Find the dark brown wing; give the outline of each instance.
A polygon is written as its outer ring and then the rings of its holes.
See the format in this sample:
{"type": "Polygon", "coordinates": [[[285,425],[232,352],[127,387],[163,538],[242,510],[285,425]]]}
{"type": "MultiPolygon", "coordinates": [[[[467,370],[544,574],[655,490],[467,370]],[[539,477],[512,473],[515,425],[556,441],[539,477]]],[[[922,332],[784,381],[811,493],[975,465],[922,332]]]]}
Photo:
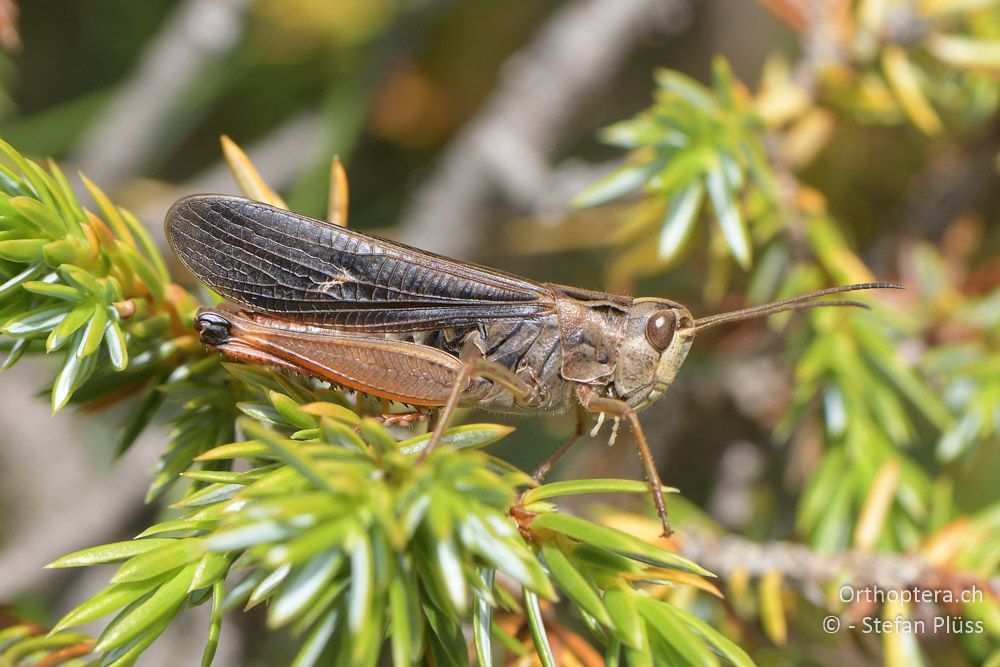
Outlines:
{"type": "Polygon", "coordinates": [[[364,331],[401,332],[476,325],[484,321],[507,320],[554,312],[554,298],[549,288],[509,274],[442,257],[241,198],[218,195],[197,195],[178,200],[166,215],[166,236],[178,258],[199,278],[217,293],[250,309],[323,326],[364,331]]]}

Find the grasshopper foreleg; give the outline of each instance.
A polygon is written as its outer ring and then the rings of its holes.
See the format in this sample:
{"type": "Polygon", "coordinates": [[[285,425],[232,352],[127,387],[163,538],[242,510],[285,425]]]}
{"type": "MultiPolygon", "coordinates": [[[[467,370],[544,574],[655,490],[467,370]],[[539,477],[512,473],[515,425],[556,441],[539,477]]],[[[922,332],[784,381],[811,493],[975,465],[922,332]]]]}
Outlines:
{"type": "Polygon", "coordinates": [[[636,411],[626,403],[621,400],[600,396],[594,388],[586,385],[580,385],[577,389],[577,395],[582,406],[589,412],[605,412],[613,416],[623,418],[629,422],[633,431],[637,448],[644,468],[645,475],[650,486],[656,508],[662,523],[664,537],[669,537],[672,533],[668,517],[660,478],[636,411]]]}

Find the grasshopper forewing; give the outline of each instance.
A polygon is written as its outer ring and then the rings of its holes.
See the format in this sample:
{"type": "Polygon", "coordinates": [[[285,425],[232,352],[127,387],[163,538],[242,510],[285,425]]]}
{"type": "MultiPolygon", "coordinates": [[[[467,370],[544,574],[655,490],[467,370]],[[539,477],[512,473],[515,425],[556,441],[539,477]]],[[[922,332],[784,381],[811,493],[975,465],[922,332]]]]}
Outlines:
{"type": "Polygon", "coordinates": [[[436,446],[455,406],[475,406],[510,412],[548,412],[575,408],[579,414],[577,432],[538,469],[538,480],[586,429],[585,413],[605,413],[630,423],[665,534],[670,534],[660,480],[636,413],[657,399],[670,386],[698,330],[724,322],[789,310],[827,305],[863,305],[849,301],[815,301],[816,297],[845,291],[897,285],[878,282],[835,288],[763,306],[696,320],[683,305],[666,299],[625,297],[532,281],[500,271],[436,255],[246,199],[217,195],[198,195],[179,200],[166,215],[166,235],[177,256],[203,282],[233,303],[200,311],[194,324],[203,342],[234,358],[279,366],[372,395],[415,406],[443,408],[425,454],[436,446]]]}

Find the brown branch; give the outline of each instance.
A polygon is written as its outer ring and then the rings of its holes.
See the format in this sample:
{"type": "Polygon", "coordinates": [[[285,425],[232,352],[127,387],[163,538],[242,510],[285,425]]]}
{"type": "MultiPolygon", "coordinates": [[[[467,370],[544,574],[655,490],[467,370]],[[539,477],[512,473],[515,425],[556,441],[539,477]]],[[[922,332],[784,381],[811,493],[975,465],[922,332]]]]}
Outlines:
{"type": "Polygon", "coordinates": [[[247,0],[185,0],[173,13],[147,48],[129,79],[124,83],[98,121],[87,133],[71,162],[93,180],[111,191],[123,180],[139,171],[155,149],[161,127],[175,110],[177,102],[194,79],[207,63],[234,46],[240,37],[247,0]]]}
{"type": "MultiPolygon", "coordinates": [[[[4,525],[4,544],[0,551],[0,600],[10,600],[31,590],[36,591],[65,579],[41,568],[45,563],[74,550],[122,538],[126,528],[143,509],[142,499],[148,484],[148,472],[162,448],[163,433],[153,432],[145,435],[111,468],[80,446],[80,420],[67,411],[51,418],[47,404],[28,394],[8,391],[5,397],[5,412],[0,415],[0,429],[5,434],[0,454],[0,467],[4,472],[4,514],[0,520],[4,525]]],[[[37,370],[42,360],[24,359],[4,377],[9,386],[33,387],[38,385],[37,370]]]]}
{"type": "Polygon", "coordinates": [[[783,580],[811,599],[822,601],[828,594],[822,589],[830,583],[841,582],[855,589],[876,586],[883,591],[924,590],[951,591],[957,594],[974,586],[996,598],[1000,598],[1000,576],[989,579],[965,572],[951,570],[931,564],[917,555],[899,555],[854,551],[828,555],[816,552],[804,545],[781,541],[758,543],[733,535],[722,536],[688,525],[679,532],[678,539],[682,554],[726,580],[741,572],[755,579],[775,571],[781,573],[783,580]]]}
{"type": "Polygon", "coordinates": [[[549,160],[570,121],[578,116],[618,69],[637,41],[657,30],[674,33],[687,26],[688,0],[579,0],[564,7],[549,19],[532,42],[506,64],[500,85],[478,116],[463,130],[446,151],[435,172],[414,197],[399,229],[400,240],[453,256],[468,255],[478,245],[484,220],[483,209],[498,194],[517,204],[531,204],[548,179],[549,160]]]}

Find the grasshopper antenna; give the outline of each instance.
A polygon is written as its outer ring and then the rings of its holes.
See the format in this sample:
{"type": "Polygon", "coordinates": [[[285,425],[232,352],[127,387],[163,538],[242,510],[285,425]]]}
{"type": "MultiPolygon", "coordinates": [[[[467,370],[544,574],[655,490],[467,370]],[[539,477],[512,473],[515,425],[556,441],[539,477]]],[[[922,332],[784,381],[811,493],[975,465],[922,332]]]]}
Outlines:
{"type": "Polygon", "coordinates": [[[904,289],[903,285],[897,283],[881,282],[872,282],[829,288],[774,302],[696,319],[693,332],[725,323],[767,316],[775,313],[821,307],[835,307],[840,306],[870,308],[867,304],[849,300],[817,300],[821,297],[852,291],[874,289],[904,289]]]}

